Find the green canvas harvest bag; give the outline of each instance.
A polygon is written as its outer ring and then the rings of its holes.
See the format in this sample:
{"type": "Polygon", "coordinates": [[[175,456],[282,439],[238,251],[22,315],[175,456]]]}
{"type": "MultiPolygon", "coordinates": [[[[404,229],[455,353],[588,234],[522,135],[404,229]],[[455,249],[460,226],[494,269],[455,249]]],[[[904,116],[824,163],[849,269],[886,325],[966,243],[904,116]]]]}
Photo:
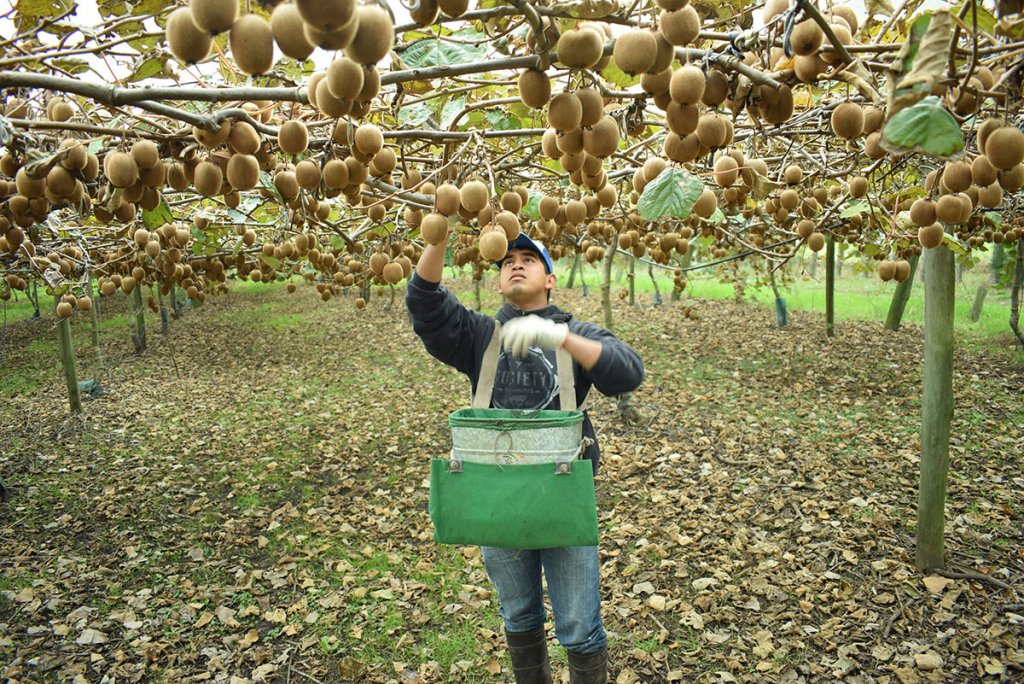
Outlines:
{"type": "Polygon", "coordinates": [[[561,410],[519,411],[489,408],[500,346],[500,326],[498,322],[486,351],[471,408],[454,412],[449,418],[453,442],[452,457],[431,459],[429,512],[434,525],[434,538],[438,543],[532,549],[597,545],[598,531],[592,464],[581,457],[586,444],[582,437],[583,412],[576,410],[575,391],[571,356],[563,349],[556,354],[561,410]]]}

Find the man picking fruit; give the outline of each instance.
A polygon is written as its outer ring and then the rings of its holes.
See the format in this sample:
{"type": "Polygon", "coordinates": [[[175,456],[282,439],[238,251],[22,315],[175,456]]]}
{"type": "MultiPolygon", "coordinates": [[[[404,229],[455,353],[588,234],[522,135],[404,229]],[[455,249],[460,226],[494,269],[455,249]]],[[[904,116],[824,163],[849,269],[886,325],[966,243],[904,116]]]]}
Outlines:
{"type": "MultiPolygon", "coordinates": [[[[579,321],[548,302],[556,281],[548,250],[521,232],[497,264],[500,270],[498,290],[507,300],[497,313],[501,344],[491,403],[495,409],[559,409],[559,385],[554,353],[562,347],[572,356],[577,406],[582,406],[591,386],[610,397],[634,390],[644,378],[643,363],[634,350],[603,327],[579,321]]],[[[552,682],[546,642],[542,576],[546,578],[558,641],[566,649],[572,684],[604,684],[607,680],[608,655],[600,608],[598,547],[592,545],[534,550],[482,547],[482,556],[489,576],[497,591],[516,682],[520,684],[546,684],[552,682]]],[[[415,330],[432,356],[468,375],[475,393],[484,355],[495,328],[495,320],[463,306],[453,294],[441,286],[446,244],[426,245],[408,285],[406,301],[415,330]]],[[[592,440],[584,453],[597,473],[599,452],[590,418],[584,418],[583,434],[592,440]]]]}

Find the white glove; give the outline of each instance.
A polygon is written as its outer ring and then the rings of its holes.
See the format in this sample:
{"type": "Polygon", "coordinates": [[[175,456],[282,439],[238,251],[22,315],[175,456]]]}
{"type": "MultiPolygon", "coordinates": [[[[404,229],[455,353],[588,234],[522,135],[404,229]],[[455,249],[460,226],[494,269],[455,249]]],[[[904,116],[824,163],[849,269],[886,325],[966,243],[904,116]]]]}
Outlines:
{"type": "Polygon", "coordinates": [[[519,357],[527,357],[530,347],[537,347],[547,350],[558,349],[564,342],[568,333],[568,326],[563,323],[558,323],[532,314],[513,319],[501,327],[501,340],[504,349],[519,357]]]}

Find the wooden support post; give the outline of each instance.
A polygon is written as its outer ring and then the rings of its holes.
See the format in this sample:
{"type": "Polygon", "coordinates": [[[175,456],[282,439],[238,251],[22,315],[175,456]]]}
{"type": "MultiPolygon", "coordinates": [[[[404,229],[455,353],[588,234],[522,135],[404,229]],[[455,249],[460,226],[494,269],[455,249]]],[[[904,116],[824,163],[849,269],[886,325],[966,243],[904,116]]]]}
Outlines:
{"type": "Polygon", "coordinates": [[[604,258],[603,279],[601,285],[601,299],[604,316],[605,327],[609,330],[613,330],[613,321],[610,291],[611,287],[611,277],[613,261],[617,250],[618,245],[617,241],[611,241],[604,258]]]}
{"type": "Polygon", "coordinates": [[[834,237],[831,232],[827,233],[826,248],[826,333],[828,337],[835,337],[835,314],[834,309],[835,275],[835,244],[834,237]]]}
{"type": "Polygon", "coordinates": [[[628,258],[628,280],[629,302],[630,306],[635,306],[635,258],[628,258]]]}
{"type": "Polygon", "coordinates": [[[916,567],[921,573],[944,568],[944,508],[947,488],[950,429],[953,412],[953,343],[954,339],[955,267],[952,252],[943,244],[924,252],[925,288],[924,365],[922,397],[920,477],[916,553],[916,567]]]}

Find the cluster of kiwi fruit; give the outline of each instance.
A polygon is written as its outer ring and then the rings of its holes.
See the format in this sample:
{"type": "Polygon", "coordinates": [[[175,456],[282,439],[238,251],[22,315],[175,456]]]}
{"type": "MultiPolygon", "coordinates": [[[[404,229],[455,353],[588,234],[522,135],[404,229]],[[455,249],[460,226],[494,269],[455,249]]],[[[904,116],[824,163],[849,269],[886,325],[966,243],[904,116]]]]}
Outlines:
{"type": "Polygon", "coordinates": [[[568,174],[574,185],[581,186],[597,191],[607,185],[607,174],[604,169],[604,161],[617,151],[621,137],[618,123],[614,117],[605,113],[605,100],[595,88],[579,88],[573,91],[561,92],[552,97],[548,106],[548,128],[541,140],[542,151],[547,156],[557,161],[568,174]]]}

